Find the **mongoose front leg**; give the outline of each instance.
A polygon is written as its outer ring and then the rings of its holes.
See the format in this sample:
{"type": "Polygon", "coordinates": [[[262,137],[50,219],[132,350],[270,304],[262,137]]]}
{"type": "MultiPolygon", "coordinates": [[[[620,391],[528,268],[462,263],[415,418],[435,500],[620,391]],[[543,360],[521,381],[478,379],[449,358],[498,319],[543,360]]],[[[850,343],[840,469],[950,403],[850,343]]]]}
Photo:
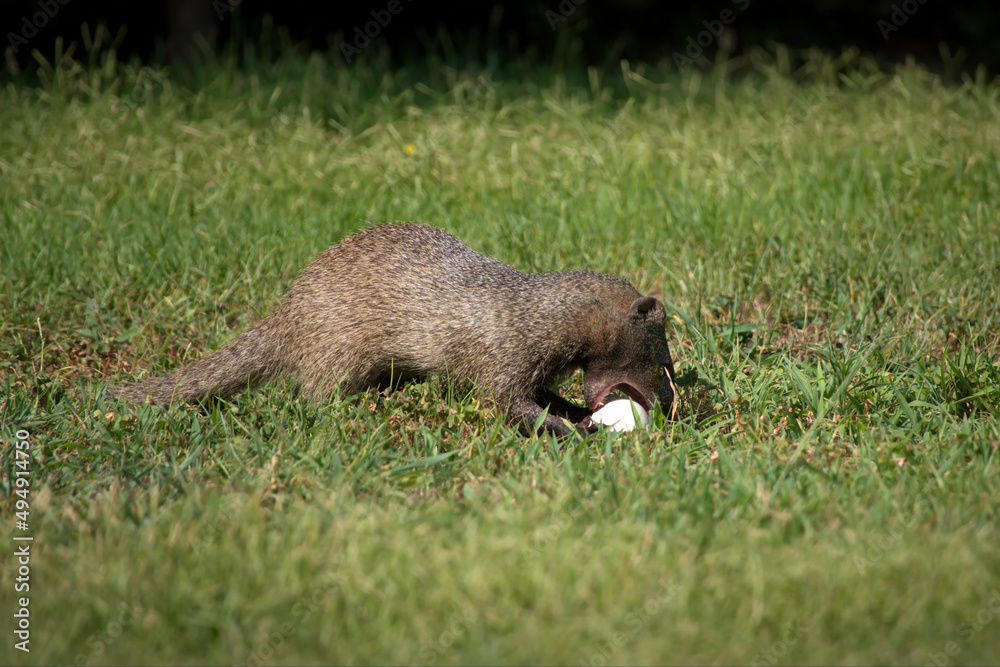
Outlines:
{"type": "Polygon", "coordinates": [[[564,417],[576,424],[591,416],[591,411],[585,407],[576,404],[564,398],[555,392],[547,388],[543,388],[539,395],[539,404],[543,406],[548,405],[550,412],[559,416],[564,417]]]}
{"type": "MultiPolygon", "coordinates": [[[[544,409],[538,402],[530,399],[517,399],[510,404],[509,418],[512,423],[517,423],[524,435],[532,435],[534,426],[544,409]]],[[[586,434],[594,431],[597,427],[588,427],[575,424],[553,413],[551,407],[541,424],[540,430],[552,433],[558,437],[564,437],[574,433],[586,434]]]]}

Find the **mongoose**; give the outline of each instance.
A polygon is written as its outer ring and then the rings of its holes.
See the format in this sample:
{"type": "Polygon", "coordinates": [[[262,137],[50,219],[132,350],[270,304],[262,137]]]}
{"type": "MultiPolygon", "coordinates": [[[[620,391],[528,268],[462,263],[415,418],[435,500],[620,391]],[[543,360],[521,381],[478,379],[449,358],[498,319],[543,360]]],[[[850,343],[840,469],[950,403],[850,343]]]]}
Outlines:
{"type": "Polygon", "coordinates": [[[417,380],[436,374],[456,383],[473,383],[502,407],[509,421],[529,433],[545,408],[549,409],[541,428],[559,435],[595,429],[588,418],[613,390],[622,392],[649,410],[657,399],[666,413],[674,400],[672,360],[665,335],[665,308],[659,299],[642,295],[626,280],[588,272],[529,274],[476,252],[445,231],[425,224],[400,223],[374,226],[347,237],[321,254],[306,268],[274,311],[228,344],[167,377],[111,389],[111,395],[137,402],[197,401],[215,395],[225,395],[289,373],[300,377],[303,391],[316,399],[328,398],[338,385],[354,393],[400,381],[417,380]],[[586,409],[558,396],[549,386],[582,368],[586,409]]]}

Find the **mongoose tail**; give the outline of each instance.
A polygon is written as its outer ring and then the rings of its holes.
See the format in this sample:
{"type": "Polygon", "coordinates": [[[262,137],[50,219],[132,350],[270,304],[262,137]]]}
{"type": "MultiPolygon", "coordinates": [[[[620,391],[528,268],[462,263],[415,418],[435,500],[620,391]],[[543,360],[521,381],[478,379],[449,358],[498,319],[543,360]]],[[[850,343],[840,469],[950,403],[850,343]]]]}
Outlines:
{"type": "Polygon", "coordinates": [[[137,403],[148,402],[165,405],[174,402],[194,402],[218,395],[225,395],[260,384],[284,373],[284,364],[280,355],[280,335],[272,317],[268,317],[255,325],[221,348],[167,376],[111,388],[107,391],[109,396],[137,403]]]}

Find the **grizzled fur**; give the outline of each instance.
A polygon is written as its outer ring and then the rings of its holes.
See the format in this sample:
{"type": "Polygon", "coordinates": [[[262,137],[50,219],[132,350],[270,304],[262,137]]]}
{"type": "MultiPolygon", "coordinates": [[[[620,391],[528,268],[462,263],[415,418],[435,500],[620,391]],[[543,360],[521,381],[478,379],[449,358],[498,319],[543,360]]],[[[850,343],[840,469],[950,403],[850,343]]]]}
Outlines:
{"type": "Polygon", "coordinates": [[[212,395],[224,395],[289,373],[301,378],[303,390],[317,399],[327,398],[338,384],[352,392],[436,374],[456,383],[472,382],[503,407],[509,420],[528,432],[545,407],[550,409],[542,427],[557,434],[593,429],[588,418],[612,390],[620,390],[648,409],[658,399],[666,412],[673,401],[673,368],[664,332],[665,314],[661,301],[641,295],[625,280],[587,272],[528,274],[477,253],[443,230],[420,224],[391,224],[366,229],[329,248],[307,267],[275,311],[227,345],[169,376],[112,390],[111,394],[136,402],[196,401],[212,395]],[[575,369],[584,370],[586,408],[572,404],[548,389],[575,369]]]}

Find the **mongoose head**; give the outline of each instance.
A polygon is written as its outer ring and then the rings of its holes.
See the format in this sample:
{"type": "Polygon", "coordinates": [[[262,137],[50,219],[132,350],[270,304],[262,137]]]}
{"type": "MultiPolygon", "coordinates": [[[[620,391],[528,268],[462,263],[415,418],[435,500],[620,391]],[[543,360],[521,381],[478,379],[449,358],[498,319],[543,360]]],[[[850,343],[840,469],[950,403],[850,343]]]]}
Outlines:
{"type": "Polygon", "coordinates": [[[654,297],[644,296],[634,300],[624,318],[611,325],[611,329],[596,346],[598,351],[594,351],[584,363],[584,395],[588,407],[592,412],[601,407],[610,393],[617,391],[623,393],[648,411],[658,400],[663,412],[669,416],[674,399],[673,381],[674,370],[665,332],[666,313],[662,302],[654,297]]]}

